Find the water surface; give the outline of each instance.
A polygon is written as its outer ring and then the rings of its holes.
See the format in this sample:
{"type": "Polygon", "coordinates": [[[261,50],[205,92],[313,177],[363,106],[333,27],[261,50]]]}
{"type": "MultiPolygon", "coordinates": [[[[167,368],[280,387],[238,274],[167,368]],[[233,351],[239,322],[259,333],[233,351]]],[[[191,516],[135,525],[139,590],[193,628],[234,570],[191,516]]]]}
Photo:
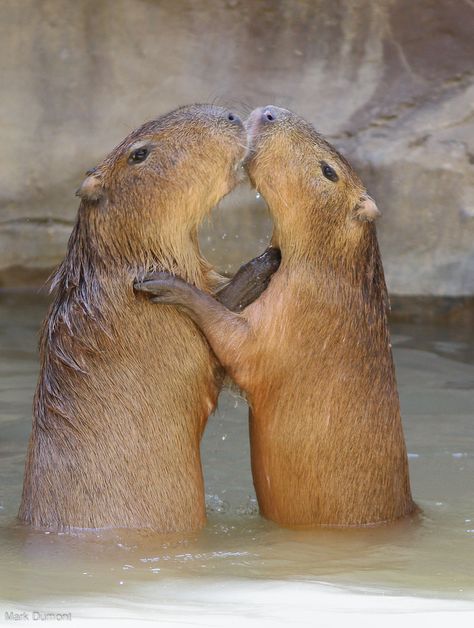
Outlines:
{"type": "Polygon", "coordinates": [[[314,612],[336,612],[343,598],[351,613],[362,613],[378,604],[396,614],[415,608],[419,614],[437,609],[444,622],[452,611],[473,618],[474,582],[474,334],[468,330],[404,324],[391,326],[414,498],[424,511],[420,517],[384,526],[361,529],[321,529],[301,532],[281,528],[259,517],[250,475],[246,402],[229,392],[222,393],[218,412],[210,419],[202,446],[209,519],[207,527],[201,533],[161,537],[144,533],[112,531],[71,535],[32,531],[18,524],[15,519],[20,499],[25,450],[31,425],[31,406],[38,368],[36,346],[39,325],[46,308],[45,297],[3,293],[0,297],[0,534],[0,622],[5,609],[41,608],[72,609],[75,616],[113,617],[158,616],[174,624],[222,625],[236,617],[250,625],[274,625],[298,617],[300,625],[314,625],[314,612]],[[403,606],[416,598],[418,606],[403,606]]]}

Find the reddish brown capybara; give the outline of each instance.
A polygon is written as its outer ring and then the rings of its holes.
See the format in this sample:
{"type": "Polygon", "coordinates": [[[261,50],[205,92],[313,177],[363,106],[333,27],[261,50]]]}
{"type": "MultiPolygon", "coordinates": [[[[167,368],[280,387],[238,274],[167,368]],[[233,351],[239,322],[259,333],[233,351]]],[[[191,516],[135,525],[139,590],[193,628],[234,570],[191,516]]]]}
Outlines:
{"type": "MultiPolygon", "coordinates": [[[[77,193],[82,199],[65,258],[53,278],[54,299],[42,329],[40,348],[41,369],[34,404],[33,430],[30,438],[19,518],[30,525],[56,529],[113,527],[148,528],[161,532],[194,530],[205,523],[204,491],[199,446],[208,415],[214,410],[223,372],[200,331],[189,318],[172,307],[158,309],[133,291],[133,281],[147,272],[165,269],[179,274],[204,291],[214,291],[222,280],[200,254],[196,228],[214,205],[233,188],[237,180],[236,168],[245,154],[246,132],[239,118],[223,108],[207,105],[194,105],[181,108],[136,129],[89,174],[77,193]]],[[[220,295],[230,307],[250,298],[248,287],[263,289],[274,266],[265,254],[238,274],[237,293],[227,286],[220,295]]]]}
{"type": "Polygon", "coordinates": [[[393,521],[414,511],[387,319],[387,293],[374,222],[380,212],[349,163],[304,120],[288,110],[270,106],[255,110],[248,119],[249,155],[246,164],[251,181],[267,201],[275,223],[273,244],[281,248],[282,262],[265,293],[240,315],[231,312],[198,289],[165,274],[145,282],[141,288],[153,294],[156,301],[183,305],[206,335],[216,355],[233,379],[247,393],[251,411],[250,424],[252,470],[260,509],[264,516],[286,526],[336,525],[351,526],[393,521]]]}

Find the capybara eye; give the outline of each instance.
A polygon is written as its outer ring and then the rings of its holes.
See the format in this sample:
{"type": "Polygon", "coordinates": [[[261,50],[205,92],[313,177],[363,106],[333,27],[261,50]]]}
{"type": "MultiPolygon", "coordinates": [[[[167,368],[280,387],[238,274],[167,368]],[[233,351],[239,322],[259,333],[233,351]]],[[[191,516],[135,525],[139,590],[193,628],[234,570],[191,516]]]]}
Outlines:
{"type": "Polygon", "coordinates": [[[274,120],[274,116],[268,111],[266,111],[264,115],[265,115],[265,117],[268,121],[272,121],[274,120]]]}
{"type": "Polygon", "coordinates": [[[149,154],[149,150],[147,148],[143,147],[135,150],[131,153],[129,157],[128,162],[132,164],[136,164],[144,161],[148,155],[149,154]]]}
{"type": "Polygon", "coordinates": [[[228,120],[232,122],[233,121],[235,121],[235,117],[233,113],[229,113],[227,117],[228,117],[228,120]]]}
{"type": "Polygon", "coordinates": [[[325,177],[331,181],[334,182],[338,181],[339,178],[336,172],[331,166],[324,162],[321,163],[322,172],[324,176],[325,177]]]}

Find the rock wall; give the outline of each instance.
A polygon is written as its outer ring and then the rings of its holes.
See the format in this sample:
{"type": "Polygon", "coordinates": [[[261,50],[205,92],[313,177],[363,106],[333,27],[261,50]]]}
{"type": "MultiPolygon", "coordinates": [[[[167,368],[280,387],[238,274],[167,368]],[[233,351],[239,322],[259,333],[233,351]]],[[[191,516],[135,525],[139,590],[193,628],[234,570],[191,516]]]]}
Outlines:
{"type": "MultiPolygon", "coordinates": [[[[261,0],[2,0],[0,7],[0,140],[0,285],[33,284],[61,258],[78,204],[74,194],[85,170],[102,158],[131,128],[174,107],[192,101],[213,101],[231,105],[243,115],[255,106],[272,103],[294,109],[308,118],[354,162],[383,212],[379,233],[389,287],[393,294],[474,295],[474,1],[463,0],[261,0]]],[[[246,189],[234,193],[211,226],[203,230],[202,241],[207,255],[222,269],[228,271],[263,248],[272,226],[261,203],[246,189]]]]}

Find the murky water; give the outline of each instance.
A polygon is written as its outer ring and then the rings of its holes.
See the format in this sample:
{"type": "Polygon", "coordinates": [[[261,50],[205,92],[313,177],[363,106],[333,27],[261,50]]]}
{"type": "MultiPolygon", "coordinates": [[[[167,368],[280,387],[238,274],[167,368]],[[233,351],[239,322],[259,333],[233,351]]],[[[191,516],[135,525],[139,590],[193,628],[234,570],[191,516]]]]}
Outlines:
{"type": "Polygon", "coordinates": [[[233,625],[229,619],[240,619],[235,625],[279,625],[291,620],[300,625],[317,625],[314,613],[339,613],[343,599],[345,611],[362,614],[367,610],[390,608],[394,614],[416,608],[418,613],[438,611],[438,619],[454,611],[473,620],[474,575],[474,332],[417,325],[393,325],[392,333],[414,496],[424,513],[418,518],[374,529],[322,529],[301,532],[281,529],[258,516],[250,473],[246,404],[228,392],[221,396],[219,412],[210,419],[202,448],[208,498],[209,524],[200,534],[166,537],[120,531],[70,535],[30,531],[15,522],[19,502],[25,451],[31,423],[31,402],[37,375],[36,334],[47,304],[42,296],[0,295],[0,622],[6,609],[72,609],[73,617],[159,617],[173,625],[233,625]],[[414,595],[419,601],[418,606],[406,603],[414,595]]]}

